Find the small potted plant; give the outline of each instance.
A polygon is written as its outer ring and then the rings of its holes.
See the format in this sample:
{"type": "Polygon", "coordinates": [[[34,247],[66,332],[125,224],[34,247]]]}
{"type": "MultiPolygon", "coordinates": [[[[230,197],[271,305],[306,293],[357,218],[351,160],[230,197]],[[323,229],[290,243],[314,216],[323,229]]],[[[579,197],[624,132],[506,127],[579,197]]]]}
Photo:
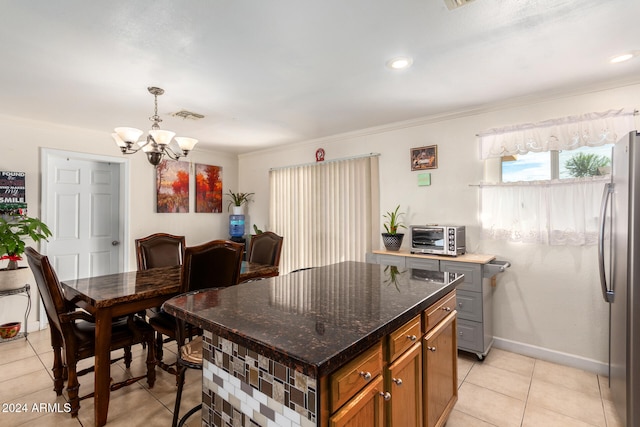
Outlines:
{"type": "Polygon", "coordinates": [[[398,228],[406,228],[404,224],[400,221],[400,216],[405,214],[399,211],[400,205],[398,205],[394,211],[389,211],[382,216],[388,220],[383,224],[386,231],[382,236],[385,247],[388,251],[397,251],[400,249],[404,235],[403,233],[398,233],[398,228]]]}
{"type": "Polygon", "coordinates": [[[0,217],[0,260],[9,260],[6,270],[14,270],[18,268],[17,261],[21,260],[25,249],[25,242],[22,238],[29,238],[35,243],[43,240],[47,240],[47,237],[51,236],[51,232],[47,226],[39,219],[21,215],[14,215],[7,217],[0,217]]]}
{"type": "Polygon", "coordinates": [[[231,197],[228,206],[228,210],[233,206],[234,208],[233,213],[236,215],[242,215],[242,206],[250,201],[250,197],[254,195],[254,193],[240,193],[242,192],[235,193],[230,191],[224,195],[231,197]]]}

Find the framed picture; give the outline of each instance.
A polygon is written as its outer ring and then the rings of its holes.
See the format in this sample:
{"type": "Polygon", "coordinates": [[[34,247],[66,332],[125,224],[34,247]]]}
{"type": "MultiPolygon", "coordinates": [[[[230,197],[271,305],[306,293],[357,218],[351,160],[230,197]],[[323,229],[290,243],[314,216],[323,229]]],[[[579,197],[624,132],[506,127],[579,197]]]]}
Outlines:
{"type": "Polygon", "coordinates": [[[427,146],[415,148],[410,148],[411,162],[411,170],[414,171],[418,170],[435,169],[438,167],[437,154],[437,145],[430,145],[432,146],[427,146]]]}
{"type": "Polygon", "coordinates": [[[189,163],[170,160],[163,160],[156,168],[157,207],[157,213],[185,213],[189,212],[189,163]]]}
{"type": "Polygon", "coordinates": [[[195,164],[196,194],[195,209],[196,213],[218,213],[222,212],[222,167],[202,164],[195,164]]]}

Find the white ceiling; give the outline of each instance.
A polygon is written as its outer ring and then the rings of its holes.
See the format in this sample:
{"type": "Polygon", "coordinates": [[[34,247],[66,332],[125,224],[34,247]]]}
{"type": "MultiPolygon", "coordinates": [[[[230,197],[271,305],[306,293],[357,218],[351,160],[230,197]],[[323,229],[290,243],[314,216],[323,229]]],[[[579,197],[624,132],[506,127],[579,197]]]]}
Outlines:
{"type": "MultiPolygon", "coordinates": [[[[0,0],[0,79],[2,86],[0,113],[106,132],[104,144],[114,144],[109,135],[117,125],[149,129],[154,102],[146,86],[160,86],[166,93],[158,99],[162,128],[199,139],[203,148],[241,153],[422,117],[477,110],[523,98],[531,101],[544,96],[640,82],[640,57],[613,66],[608,58],[623,52],[640,49],[640,0],[477,0],[455,10],[448,10],[443,0],[170,0],[150,1],[114,0],[99,2],[80,0],[0,0]],[[413,57],[413,67],[396,72],[385,67],[385,61],[400,54],[413,57]],[[197,122],[170,116],[183,108],[206,116],[197,122]]],[[[586,112],[576,105],[576,114],[586,112]]]]}

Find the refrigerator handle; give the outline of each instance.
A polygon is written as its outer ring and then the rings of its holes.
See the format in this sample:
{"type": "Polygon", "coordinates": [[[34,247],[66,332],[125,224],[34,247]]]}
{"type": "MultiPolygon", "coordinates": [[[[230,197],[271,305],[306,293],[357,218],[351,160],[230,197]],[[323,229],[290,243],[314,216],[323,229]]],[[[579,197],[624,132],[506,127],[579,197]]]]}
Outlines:
{"type": "Polygon", "coordinates": [[[614,291],[608,288],[606,278],[604,252],[604,248],[606,217],[607,212],[611,195],[614,191],[614,187],[613,183],[607,183],[605,185],[600,212],[600,225],[599,234],[598,255],[600,279],[602,289],[603,297],[606,302],[611,303],[614,301],[614,291]]]}

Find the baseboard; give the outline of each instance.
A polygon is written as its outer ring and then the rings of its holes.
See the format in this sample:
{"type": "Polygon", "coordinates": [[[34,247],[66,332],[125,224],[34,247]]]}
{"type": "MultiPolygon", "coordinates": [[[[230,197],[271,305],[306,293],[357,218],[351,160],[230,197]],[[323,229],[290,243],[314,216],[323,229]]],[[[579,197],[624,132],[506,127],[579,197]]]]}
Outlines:
{"type": "Polygon", "coordinates": [[[494,337],[493,347],[546,361],[576,368],[591,372],[599,375],[608,376],[608,363],[582,357],[562,352],[552,350],[532,345],[500,338],[494,337]]]}

